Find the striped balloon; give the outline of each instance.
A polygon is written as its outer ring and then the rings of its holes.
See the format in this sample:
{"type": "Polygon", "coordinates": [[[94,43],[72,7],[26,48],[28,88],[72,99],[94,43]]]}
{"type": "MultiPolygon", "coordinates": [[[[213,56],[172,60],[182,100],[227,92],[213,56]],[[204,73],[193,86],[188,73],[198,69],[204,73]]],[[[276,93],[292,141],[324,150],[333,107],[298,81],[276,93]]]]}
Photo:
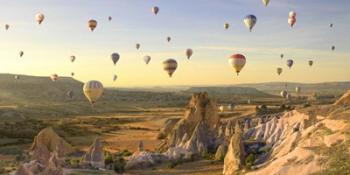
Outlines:
{"type": "Polygon", "coordinates": [[[95,80],[91,80],[84,84],[83,90],[84,94],[92,106],[102,95],[104,90],[103,86],[101,82],[95,80]]]}
{"type": "Polygon", "coordinates": [[[229,57],[229,63],[235,70],[237,74],[238,75],[245,65],[246,63],[246,59],[243,55],[239,54],[235,54],[229,57]]]}
{"type": "Polygon", "coordinates": [[[178,65],[176,60],[172,59],[167,59],[167,60],[163,62],[163,69],[168,73],[169,77],[172,77],[173,74],[177,68],[178,65]]]}
{"type": "Polygon", "coordinates": [[[244,18],[244,23],[247,28],[251,31],[252,31],[252,29],[255,25],[257,21],[257,18],[253,15],[249,15],[244,18]]]}

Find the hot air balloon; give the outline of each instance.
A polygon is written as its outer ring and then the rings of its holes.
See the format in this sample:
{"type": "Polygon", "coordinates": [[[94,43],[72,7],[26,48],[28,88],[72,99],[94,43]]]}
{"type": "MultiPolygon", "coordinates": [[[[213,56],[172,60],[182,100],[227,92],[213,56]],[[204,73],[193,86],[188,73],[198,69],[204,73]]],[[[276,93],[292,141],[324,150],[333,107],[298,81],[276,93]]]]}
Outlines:
{"type": "Polygon", "coordinates": [[[296,17],[296,12],[294,11],[290,11],[289,13],[289,17],[296,17]]]}
{"type": "Polygon", "coordinates": [[[253,27],[254,27],[257,21],[257,18],[253,15],[249,15],[244,18],[244,22],[245,26],[250,30],[251,33],[253,27]]]}
{"type": "Polygon", "coordinates": [[[296,93],[300,94],[299,93],[301,92],[301,89],[298,85],[295,89],[296,93]]]}
{"type": "Polygon", "coordinates": [[[152,8],[152,12],[156,15],[157,15],[159,11],[159,7],[155,6],[152,8]]]}
{"type": "Polygon", "coordinates": [[[186,53],[187,59],[190,59],[193,54],[193,50],[189,48],[189,49],[186,50],[186,53]]]}
{"type": "Polygon", "coordinates": [[[333,52],[335,50],[335,46],[333,46],[331,48],[333,52]]]}
{"type": "Polygon", "coordinates": [[[286,96],[286,99],[289,100],[293,97],[292,96],[289,92],[286,96]]]}
{"type": "Polygon", "coordinates": [[[294,62],[292,59],[288,59],[287,62],[287,66],[290,68],[293,66],[294,62]]]}
{"type": "Polygon", "coordinates": [[[172,77],[173,74],[176,70],[178,65],[176,60],[174,59],[167,59],[167,60],[163,62],[163,69],[168,73],[169,77],[172,77]]]}
{"type": "Polygon", "coordinates": [[[113,79],[113,81],[116,81],[118,77],[116,74],[114,74],[113,79]]]}
{"type": "Polygon", "coordinates": [[[40,24],[43,22],[43,21],[45,17],[44,14],[40,13],[37,13],[35,17],[35,18],[39,25],[40,24]]]}
{"type": "Polygon", "coordinates": [[[230,26],[230,24],[229,23],[225,23],[224,26],[225,29],[228,30],[230,26]]]}
{"type": "Polygon", "coordinates": [[[91,31],[95,31],[94,30],[97,26],[97,21],[92,19],[88,21],[88,27],[89,27],[91,31]]]}
{"type": "Polygon", "coordinates": [[[277,74],[280,75],[283,71],[283,69],[279,67],[277,69],[277,74]]]}
{"type": "Polygon", "coordinates": [[[24,52],[22,51],[21,52],[20,50],[19,55],[21,58],[24,54],[24,52]]]}
{"type": "Polygon", "coordinates": [[[97,100],[102,96],[104,90],[103,86],[101,82],[95,80],[91,80],[84,84],[83,90],[84,94],[92,106],[93,105],[94,105],[97,100]]]}
{"type": "Polygon", "coordinates": [[[171,41],[171,37],[168,36],[167,38],[167,42],[170,42],[171,41]]]}
{"type": "Polygon", "coordinates": [[[6,23],[5,27],[6,32],[8,30],[10,26],[7,24],[6,23]]]}
{"type": "Polygon", "coordinates": [[[113,60],[114,65],[117,65],[115,64],[119,61],[120,55],[117,53],[113,53],[111,56],[112,62],[113,60]]]}
{"type": "Polygon", "coordinates": [[[76,58],[73,54],[71,57],[70,55],[70,61],[73,62],[74,62],[76,58]]]}
{"type": "Polygon", "coordinates": [[[69,90],[67,93],[67,96],[71,99],[72,99],[74,94],[73,95],[73,91],[69,90]]]}
{"type": "Polygon", "coordinates": [[[58,77],[58,75],[56,74],[52,74],[50,77],[50,78],[53,82],[57,81],[58,77]]]}
{"type": "Polygon", "coordinates": [[[74,76],[76,74],[73,72],[71,72],[71,76],[74,76]]]}
{"type": "Polygon", "coordinates": [[[225,108],[222,104],[219,108],[220,112],[224,112],[225,108]]]}
{"type": "Polygon", "coordinates": [[[263,3],[266,7],[268,5],[270,0],[262,0],[263,3]]]}
{"type": "Polygon", "coordinates": [[[16,80],[20,79],[20,76],[19,75],[15,75],[14,77],[16,80]]]}
{"type": "Polygon", "coordinates": [[[248,99],[247,102],[247,104],[251,104],[251,99],[248,99]]]}
{"type": "Polygon", "coordinates": [[[138,43],[136,45],[136,49],[139,50],[141,45],[138,43]]]}
{"type": "Polygon", "coordinates": [[[151,62],[151,57],[147,55],[143,57],[144,62],[147,64],[149,64],[150,60],[151,62]]]}
{"type": "Polygon", "coordinates": [[[331,29],[333,26],[332,22],[329,26],[330,26],[331,29]]]}
{"type": "Polygon", "coordinates": [[[294,15],[293,17],[289,17],[288,22],[291,27],[293,27],[296,22],[296,18],[294,15]]]}
{"type": "Polygon", "coordinates": [[[229,63],[235,70],[237,74],[238,75],[245,65],[246,63],[246,59],[243,55],[239,54],[235,54],[229,57],[229,63]]]}
{"type": "Polygon", "coordinates": [[[314,62],[312,61],[314,60],[309,60],[308,62],[309,66],[312,66],[314,62]]]}
{"type": "Polygon", "coordinates": [[[110,17],[109,15],[108,20],[111,21],[112,19],[111,15],[110,17]]]}
{"type": "Polygon", "coordinates": [[[284,54],[282,54],[280,56],[282,60],[284,58],[284,54]]]}
{"type": "Polygon", "coordinates": [[[288,94],[288,92],[284,90],[283,89],[280,93],[280,94],[282,98],[286,98],[288,94]]]}

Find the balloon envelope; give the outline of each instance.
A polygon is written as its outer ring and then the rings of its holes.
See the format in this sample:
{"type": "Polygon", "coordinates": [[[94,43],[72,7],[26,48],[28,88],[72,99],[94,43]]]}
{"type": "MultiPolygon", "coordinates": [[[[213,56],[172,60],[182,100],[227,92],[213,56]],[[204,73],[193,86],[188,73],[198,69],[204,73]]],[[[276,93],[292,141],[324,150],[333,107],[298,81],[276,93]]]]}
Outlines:
{"type": "Polygon", "coordinates": [[[5,30],[8,30],[10,26],[7,24],[5,26],[5,30]]]}
{"type": "Polygon", "coordinates": [[[103,86],[101,82],[95,80],[91,80],[84,84],[83,90],[84,94],[92,106],[102,95],[104,90],[103,86]]]}
{"type": "Polygon", "coordinates": [[[163,62],[163,69],[168,73],[169,77],[172,77],[173,74],[176,70],[178,65],[176,60],[174,59],[167,59],[167,60],[163,62]]]}
{"type": "Polygon", "coordinates": [[[137,50],[140,49],[140,45],[141,46],[138,42],[136,45],[136,48],[137,50]]]}
{"type": "Polygon", "coordinates": [[[19,55],[21,58],[24,54],[24,52],[22,51],[21,52],[20,50],[19,55]]]}
{"type": "Polygon", "coordinates": [[[50,77],[51,80],[53,81],[57,81],[58,77],[58,75],[56,74],[52,74],[50,77]]]}
{"type": "Polygon", "coordinates": [[[288,92],[284,90],[280,92],[280,94],[282,98],[286,98],[288,93],[288,92]]]}
{"type": "Polygon", "coordinates": [[[287,66],[290,68],[293,66],[294,62],[292,59],[288,59],[290,60],[287,60],[287,66]]]}
{"type": "Polygon", "coordinates": [[[269,4],[270,0],[262,0],[263,4],[266,6],[269,4]]]}
{"type": "Polygon", "coordinates": [[[296,17],[296,12],[294,11],[290,11],[289,13],[289,17],[296,17]]]}
{"type": "Polygon", "coordinates": [[[119,61],[120,55],[117,53],[113,53],[111,56],[111,58],[113,62],[114,65],[117,65],[115,64],[119,61]]]}
{"type": "Polygon", "coordinates": [[[255,25],[257,21],[257,18],[253,15],[249,15],[245,17],[243,21],[244,21],[245,26],[251,31],[252,31],[252,29],[255,25]]]}
{"type": "Polygon", "coordinates": [[[277,67],[277,74],[280,75],[283,71],[283,69],[279,67],[278,69],[277,67]]]}
{"type": "Polygon", "coordinates": [[[113,81],[116,81],[118,77],[119,76],[115,75],[113,77],[113,81]]]}
{"type": "Polygon", "coordinates": [[[193,50],[189,48],[189,49],[186,50],[186,53],[187,59],[190,59],[193,54],[193,50]]]}
{"type": "Polygon", "coordinates": [[[145,55],[143,59],[146,64],[149,64],[150,60],[151,62],[151,57],[147,55],[146,56],[145,55]]]}
{"type": "Polygon", "coordinates": [[[309,66],[312,66],[314,62],[312,61],[314,60],[309,60],[308,62],[309,66]]]}
{"type": "Polygon", "coordinates": [[[39,25],[40,24],[43,22],[43,21],[45,17],[44,14],[40,13],[37,13],[35,17],[35,18],[39,25]]]}
{"type": "Polygon", "coordinates": [[[159,7],[155,6],[152,8],[152,11],[156,16],[159,12],[159,7]]]}
{"type": "Polygon", "coordinates": [[[88,21],[88,26],[92,32],[93,31],[94,31],[97,26],[97,21],[92,19],[88,21]]]}
{"type": "Polygon", "coordinates": [[[245,65],[246,64],[246,60],[245,56],[244,56],[241,54],[235,54],[229,57],[229,63],[235,70],[237,74],[238,75],[245,65]]]}
{"type": "Polygon", "coordinates": [[[295,25],[296,21],[296,17],[289,17],[288,22],[288,24],[292,27],[295,25]]]}
{"type": "Polygon", "coordinates": [[[72,55],[70,58],[70,61],[73,62],[75,61],[76,57],[72,55]]]}
{"type": "Polygon", "coordinates": [[[229,29],[230,25],[229,23],[225,23],[224,26],[224,27],[226,30],[229,29]]]}
{"type": "Polygon", "coordinates": [[[171,37],[167,37],[167,42],[170,42],[171,41],[171,37]]]}

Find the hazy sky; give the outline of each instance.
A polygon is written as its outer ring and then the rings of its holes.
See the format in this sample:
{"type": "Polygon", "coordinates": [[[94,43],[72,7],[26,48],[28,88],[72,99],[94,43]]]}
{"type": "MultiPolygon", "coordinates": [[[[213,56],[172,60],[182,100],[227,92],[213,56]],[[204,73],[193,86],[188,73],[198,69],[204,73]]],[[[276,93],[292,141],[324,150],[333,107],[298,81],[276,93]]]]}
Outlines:
{"type": "Polygon", "coordinates": [[[350,81],[350,0],[271,0],[269,6],[265,7],[260,0],[121,0],[0,0],[0,69],[0,73],[8,73],[47,76],[55,72],[60,76],[69,76],[73,70],[76,74],[75,78],[83,82],[94,79],[99,80],[106,86],[117,87],[171,85],[213,85],[278,81],[311,82],[334,81],[350,81]],[[228,63],[228,57],[236,52],[246,55],[247,63],[238,78],[228,63]],[[162,68],[162,62],[168,58],[175,58],[178,62],[179,66],[173,77],[169,78],[162,68]],[[258,20],[251,34],[245,27],[242,20],[247,14],[254,14],[258,20]],[[288,14],[291,10],[297,11],[297,23],[292,30],[287,23],[288,14]],[[111,63],[110,54],[116,51],[122,56],[116,67],[111,63]],[[94,32],[90,32],[87,26],[88,19],[97,19],[98,25],[94,32]],[[39,12],[45,13],[46,18],[42,25],[36,25],[35,14],[39,12]],[[191,60],[186,60],[185,53],[186,48],[191,48],[195,51],[191,60]],[[295,60],[295,66],[290,70],[286,67],[286,61],[289,57],[295,60]],[[157,17],[151,13],[152,6],[159,6],[160,11],[157,17]],[[142,60],[144,55],[149,55],[153,58],[148,66],[142,60]],[[276,72],[276,67],[283,67],[284,71],[280,77],[276,72]],[[231,24],[230,30],[224,30],[223,26],[226,21],[231,24]],[[313,59],[316,63],[310,68],[307,64],[308,59],[313,59]],[[69,60],[70,55],[74,55],[78,58],[73,64],[69,60]],[[19,59],[18,53],[21,49],[25,52],[24,57],[19,59]],[[135,43],[142,43],[139,51],[135,49],[135,43]],[[166,42],[167,35],[173,38],[171,43],[166,42]],[[112,81],[115,72],[118,76],[117,82],[112,81]],[[10,25],[9,31],[5,31],[5,23],[10,25]],[[337,47],[333,53],[330,48],[333,44],[337,47]],[[278,56],[282,53],[286,56],[283,60],[278,56]],[[329,23],[334,23],[334,28],[329,28],[329,23]],[[109,23],[108,16],[112,16],[113,20],[109,23]]]}

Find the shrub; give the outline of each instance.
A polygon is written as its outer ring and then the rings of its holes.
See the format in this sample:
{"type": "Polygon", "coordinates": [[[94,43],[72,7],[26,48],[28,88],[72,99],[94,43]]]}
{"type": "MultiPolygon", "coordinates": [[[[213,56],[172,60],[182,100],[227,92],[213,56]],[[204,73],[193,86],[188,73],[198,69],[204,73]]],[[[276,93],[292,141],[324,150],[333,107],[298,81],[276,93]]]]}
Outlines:
{"type": "Polygon", "coordinates": [[[256,159],[256,155],[254,154],[250,154],[246,157],[245,162],[245,164],[248,169],[252,169],[251,168],[254,164],[256,159]]]}
{"type": "Polygon", "coordinates": [[[118,157],[114,162],[114,171],[117,173],[123,173],[125,172],[125,168],[126,162],[123,157],[118,157]]]}

